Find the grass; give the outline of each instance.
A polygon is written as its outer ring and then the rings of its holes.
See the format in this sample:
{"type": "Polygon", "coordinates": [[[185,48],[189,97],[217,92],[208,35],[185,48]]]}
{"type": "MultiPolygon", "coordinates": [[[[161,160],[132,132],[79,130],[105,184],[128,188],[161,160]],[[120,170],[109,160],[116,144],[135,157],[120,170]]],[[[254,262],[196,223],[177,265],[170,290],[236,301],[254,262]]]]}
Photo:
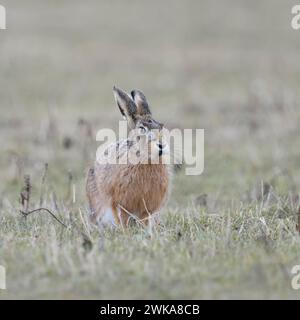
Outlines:
{"type": "Polygon", "coordinates": [[[5,259],[8,276],[8,291],[1,293],[4,298],[57,298],[61,299],[82,298],[98,299],[105,298],[163,298],[167,299],[190,298],[297,298],[297,292],[292,290],[290,284],[290,268],[299,261],[299,235],[295,228],[295,217],[289,203],[283,204],[279,201],[270,205],[267,200],[218,213],[210,213],[198,207],[183,209],[172,209],[164,214],[163,226],[156,228],[151,232],[134,227],[125,231],[108,228],[101,232],[86,223],[85,214],[81,217],[77,209],[70,213],[69,207],[59,208],[58,212],[63,220],[74,227],[65,229],[45,213],[40,212],[24,218],[12,209],[1,218],[1,234],[7,235],[2,240],[1,251],[5,259]],[[89,234],[93,244],[91,247],[84,242],[79,230],[89,234]]]}
{"type": "Polygon", "coordinates": [[[290,28],[290,11],[293,1],[253,1],[249,4],[228,0],[218,4],[218,9],[209,1],[166,2],[130,1],[116,1],[112,4],[99,1],[45,1],[29,0],[25,2],[1,0],[8,13],[8,29],[0,33],[0,139],[2,151],[0,155],[0,264],[7,268],[7,291],[0,290],[0,298],[66,299],[135,298],[288,298],[299,299],[299,292],[291,289],[291,268],[300,262],[300,239],[297,229],[300,179],[299,100],[300,67],[299,60],[299,34],[290,28]],[[151,231],[135,228],[124,231],[106,229],[101,232],[88,223],[85,190],[85,172],[94,158],[98,145],[95,139],[96,131],[104,127],[116,128],[120,116],[113,100],[111,87],[115,84],[127,90],[141,88],[148,98],[155,118],[170,127],[205,129],[205,170],[201,176],[186,176],[184,169],[175,174],[171,198],[162,213],[162,226],[151,231]],[[42,206],[49,209],[70,227],[66,229],[44,211],[33,213],[25,218],[20,213],[19,195],[24,188],[24,175],[29,175],[31,184],[29,211],[42,206]],[[81,231],[89,235],[91,244],[83,239],[81,231]],[[73,188],[77,199],[72,202],[73,188]]]}

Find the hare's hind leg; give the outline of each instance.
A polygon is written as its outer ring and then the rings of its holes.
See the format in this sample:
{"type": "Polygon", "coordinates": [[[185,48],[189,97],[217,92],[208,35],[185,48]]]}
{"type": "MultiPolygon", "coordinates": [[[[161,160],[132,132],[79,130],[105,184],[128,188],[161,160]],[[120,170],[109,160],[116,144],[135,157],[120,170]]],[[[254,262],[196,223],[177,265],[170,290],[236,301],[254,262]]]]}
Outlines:
{"type": "Polygon", "coordinates": [[[90,218],[93,223],[97,223],[97,221],[102,210],[101,202],[99,198],[99,194],[96,182],[94,169],[93,167],[89,169],[89,171],[87,177],[86,192],[89,204],[90,210],[90,218]]]}

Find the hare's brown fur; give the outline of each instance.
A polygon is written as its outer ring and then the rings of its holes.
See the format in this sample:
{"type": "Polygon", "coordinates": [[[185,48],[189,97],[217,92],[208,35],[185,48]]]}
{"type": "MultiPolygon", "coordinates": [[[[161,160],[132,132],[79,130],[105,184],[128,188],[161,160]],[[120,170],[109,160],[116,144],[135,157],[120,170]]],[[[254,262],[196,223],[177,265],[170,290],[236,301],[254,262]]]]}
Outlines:
{"type": "MultiPolygon", "coordinates": [[[[160,161],[157,163],[151,163],[122,164],[104,163],[96,161],[94,165],[89,171],[87,179],[87,194],[89,201],[92,214],[92,221],[96,223],[101,221],[105,216],[107,212],[111,212],[115,224],[121,224],[125,227],[132,216],[140,221],[147,223],[150,214],[156,213],[160,210],[167,200],[170,184],[171,177],[169,167],[160,161]]],[[[126,116],[130,127],[141,126],[147,126],[148,131],[158,128],[160,132],[163,126],[152,118],[149,108],[144,95],[139,91],[134,91],[135,97],[132,92],[132,98],[120,89],[114,88],[116,100],[122,114],[126,116]]],[[[134,135],[129,139],[120,141],[116,144],[111,145],[112,150],[117,147],[117,154],[118,158],[126,155],[131,148],[133,149],[137,146],[141,147],[142,142],[134,135]]],[[[152,139],[144,138],[144,142],[141,159],[148,157],[148,148],[150,144],[158,143],[156,138],[151,135],[152,139]]],[[[158,157],[161,158],[161,152],[158,157]]],[[[161,133],[157,135],[161,137],[161,133]]]]}

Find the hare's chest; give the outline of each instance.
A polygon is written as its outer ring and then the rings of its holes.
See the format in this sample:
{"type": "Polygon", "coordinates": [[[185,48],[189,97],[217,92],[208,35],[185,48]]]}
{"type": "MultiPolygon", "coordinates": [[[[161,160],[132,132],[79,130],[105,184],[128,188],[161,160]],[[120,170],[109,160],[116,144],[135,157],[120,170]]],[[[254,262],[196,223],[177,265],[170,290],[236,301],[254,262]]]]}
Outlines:
{"type": "Polygon", "coordinates": [[[160,209],[160,208],[167,197],[169,187],[170,179],[167,169],[162,166],[153,166],[151,167],[140,168],[140,171],[135,174],[131,176],[130,183],[124,188],[122,193],[123,197],[122,202],[126,208],[130,208],[131,212],[139,212],[143,211],[154,212],[160,209]]]}

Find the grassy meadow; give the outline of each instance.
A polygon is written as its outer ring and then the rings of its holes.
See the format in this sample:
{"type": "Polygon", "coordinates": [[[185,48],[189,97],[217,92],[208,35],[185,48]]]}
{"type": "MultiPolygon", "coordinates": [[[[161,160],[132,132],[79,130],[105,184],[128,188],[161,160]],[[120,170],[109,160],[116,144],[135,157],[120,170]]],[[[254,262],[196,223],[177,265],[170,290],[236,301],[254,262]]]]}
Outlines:
{"type": "Polygon", "coordinates": [[[29,0],[0,0],[7,10],[7,30],[0,30],[0,265],[5,266],[7,274],[7,290],[0,290],[0,299],[104,299],[159,298],[226,299],[299,299],[300,292],[291,288],[291,268],[300,263],[300,212],[299,208],[300,168],[300,59],[300,32],[291,28],[291,8],[295,3],[289,0],[221,1],[172,0],[163,1],[29,0]],[[151,105],[154,117],[170,128],[205,128],[205,170],[201,176],[186,176],[184,167],[174,174],[171,196],[161,215],[162,225],[150,231],[140,228],[99,230],[88,223],[88,208],[85,193],[85,177],[88,166],[94,161],[97,147],[96,132],[103,127],[116,129],[121,116],[112,95],[113,84],[129,91],[135,87],[144,91],[151,105]],[[26,206],[31,210],[43,207],[54,213],[68,228],[64,227],[43,210],[24,217],[20,212],[26,206]],[[29,200],[22,205],[19,199],[30,194],[29,200]],[[30,193],[24,180],[30,181],[30,193]]]}

